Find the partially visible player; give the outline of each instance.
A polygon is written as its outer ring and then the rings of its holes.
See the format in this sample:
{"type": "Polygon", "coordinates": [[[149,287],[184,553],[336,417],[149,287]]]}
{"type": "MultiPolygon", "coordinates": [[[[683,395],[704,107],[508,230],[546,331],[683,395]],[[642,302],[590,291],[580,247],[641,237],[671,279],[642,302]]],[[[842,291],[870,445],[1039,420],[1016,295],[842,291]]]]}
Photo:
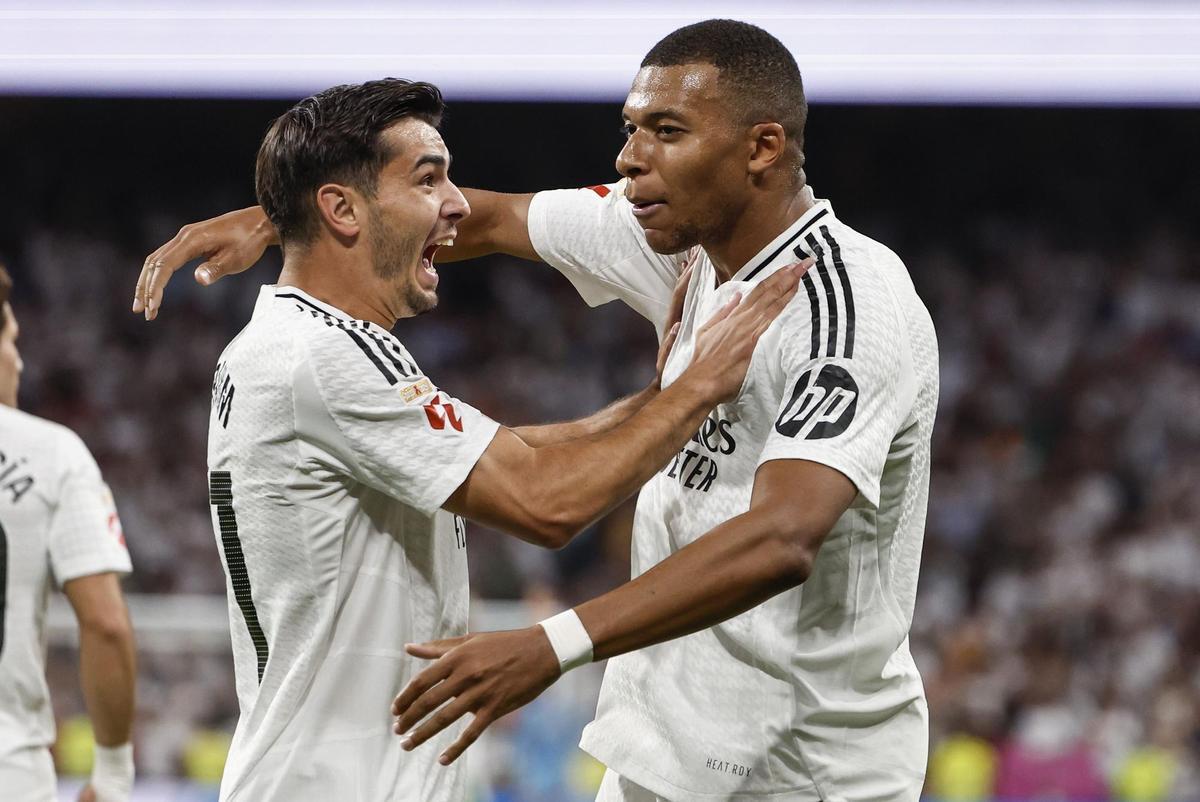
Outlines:
{"type": "Polygon", "coordinates": [[[57,798],[54,764],[49,749],[55,739],[53,712],[45,679],[45,615],[51,585],[62,587],[79,622],[80,677],[95,736],[95,761],[91,781],[79,796],[80,802],[126,802],[130,796],[134,775],[131,735],[134,712],[135,650],[133,634],[118,578],[130,571],[130,561],[111,494],[81,438],[65,427],[19,411],[15,406],[22,363],[17,347],[18,324],[8,299],[12,285],[8,273],[0,266],[0,604],[0,798],[17,802],[54,802],[57,798]]]}
{"type": "MultiPolygon", "coordinates": [[[[581,422],[508,430],[436,386],[391,331],[397,320],[429,311],[437,304],[436,250],[452,241],[470,208],[449,177],[450,156],[437,130],[443,108],[439,91],[428,84],[389,79],[331,89],[302,101],[272,124],[259,148],[256,194],[283,240],[284,263],[278,284],[262,288],[251,320],[221,355],[214,380],[209,442],[209,497],[226,571],[240,717],[222,782],[221,799],[230,802],[266,800],[460,802],[466,795],[461,769],[439,770],[434,752],[406,753],[392,734],[388,700],[419,668],[403,644],[465,633],[468,587],[463,515],[545,546],[558,546],[635,490],[684,444],[713,406],[740,388],[755,342],[798,289],[798,268],[785,268],[740,303],[723,304],[699,333],[695,352],[669,391],[654,387],[581,422]]],[[[546,669],[558,669],[551,641],[544,635],[531,651],[546,669]]],[[[457,727],[434,739],[449,747],[457,727]]]]}

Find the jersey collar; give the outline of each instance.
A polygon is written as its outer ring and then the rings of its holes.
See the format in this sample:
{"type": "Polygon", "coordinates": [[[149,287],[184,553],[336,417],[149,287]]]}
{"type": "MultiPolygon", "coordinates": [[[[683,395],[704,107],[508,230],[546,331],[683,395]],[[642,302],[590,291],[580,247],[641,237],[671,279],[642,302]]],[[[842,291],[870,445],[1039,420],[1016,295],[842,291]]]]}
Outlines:
{"type": "Polygon", "coordinates": [[[818,222],[827,223],[834,218],[833,208],[829,201],[824,199],[816,199],[814,205],[752,258],[732,277],[733,281],[749,282],[763,279],[782,266],[798,261],[803,257],[795,253],[795,249],[803,243],[803,238],[818,222]]]}
{"type": "Polygon", "coordinates": [[[265,285],[261,294],[263,298],[276,298],[296,303],[316,311],[322,312],[336,318],[347,321],[353,321],[354,318],[338,308],[318,300],[298,288],[286,285],[265,285]]]}

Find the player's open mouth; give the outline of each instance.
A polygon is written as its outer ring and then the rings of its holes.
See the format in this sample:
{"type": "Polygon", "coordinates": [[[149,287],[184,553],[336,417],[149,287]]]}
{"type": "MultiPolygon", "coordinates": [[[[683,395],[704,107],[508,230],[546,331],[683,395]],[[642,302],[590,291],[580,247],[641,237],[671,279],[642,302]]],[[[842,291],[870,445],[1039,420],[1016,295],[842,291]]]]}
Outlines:
{"type": "Polygon", "coordinates": [[[452,236],[440,239],[430,244],[423,250],[421,260],[421,283],[435,289],[438,282],[438,275],[434,263],[436,253],[441,246],[453,246],[454,240],[452,236]]]}

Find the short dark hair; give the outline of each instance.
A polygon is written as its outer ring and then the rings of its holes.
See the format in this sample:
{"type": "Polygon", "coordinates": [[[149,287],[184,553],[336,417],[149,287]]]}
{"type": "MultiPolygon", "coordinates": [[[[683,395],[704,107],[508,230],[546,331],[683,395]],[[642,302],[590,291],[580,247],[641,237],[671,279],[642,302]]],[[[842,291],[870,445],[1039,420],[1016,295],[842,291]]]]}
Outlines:
{"type": "Polygon", "coordinates": [[[380,170],[393,155],[381,142],[381,133],[397,121],[412,117],[438,127],[445,107],[439,88],[428,83],[388,78],[354,85],[339,85],[303,100],[271,123],[258,152],[255,179],[257,199],[285,243],[308,244],[316,238],[319,218],[313,193],[320,185],[332,181],[350,185],[373,198],[380,170]]]}
{"type": "Polygon", "coordinates": [[[713,64],[719,71],[719,81],[727,82],[744,114],[747,124],[770,121],[782,124],[788,138],[802,150],[807,107],[800,71],[794,57],[778,39],[763,29],[748,23],[726,19],[710,19],[677,29],[658,42],[643,59],[641,66],[676,66],[697,63],[713,64]]]}

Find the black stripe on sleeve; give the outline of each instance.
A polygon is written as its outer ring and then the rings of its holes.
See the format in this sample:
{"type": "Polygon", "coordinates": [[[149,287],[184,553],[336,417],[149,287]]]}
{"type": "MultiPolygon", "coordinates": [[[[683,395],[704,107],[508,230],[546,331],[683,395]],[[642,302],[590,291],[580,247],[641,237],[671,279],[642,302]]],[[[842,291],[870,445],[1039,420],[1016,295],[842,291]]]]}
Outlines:
{"type": "Polygon", "coordinates": [[[806,271],[802,280],[810,303],[811,319],[811,348],[810,359],[815,359],[819,357],[820,347],[820,310],[817,292],[810,275],[806,271]]]}
{"type": "Polygon", "coordinates": [[[820,231],[830,251],[835,271],[838,275],[841,283],[846,312],[846,340],[844,352],[844,357],[848,359],[852,358],[855,332],[855,308],[852,290],[847,271],[841,256],[840,246],[831,235],[827,226],[821,226],[820,231]]]}
{"type": "Polygon", "coordinates": [[[742,279],[748,281],[753,278],[773,261],[782,251],[793,243],[798,239],[815,223],[828,213],[828,209],[822,209],[816,214],[805,225],[774,251],[766,257],[742,279]]]}
{"type": "MultiPolygon", "coordinates": [[[[313,310],[314,317],[319,314],[323,321],[332,328],[337,328],[345,332],[355,344],[370,360],[385,378],[390,385],[395,385],[398,381],[397,377],[386,367],[380,358],[352,328],[352,323],[335,318],[326,311],[316,306],[304,298],[292,293],[280,293],[275,296],[281,298],[289,298],[313,310]]],[[[364,332],[369,336],[374,336],[365,331],[367,323],[363,322],[364,332]]],[[[381,344],[380,349],[385,355],[390,357],[381,344]]],[[[405,371],[400,369],[400,374],[404,375],[405,371]]]]}
{"type": "Polygon", "coordinates": [[[819,244],[814,235],[810,234],[806,239],[816,258],[816,268],[821,278],[825,293],[827,305],[829,323],[826,352],[826,357],[835,357],[836,351],[839,319],[838,306],[835,289],[828,271],[825,256],[825,251],[819,244]]]}

